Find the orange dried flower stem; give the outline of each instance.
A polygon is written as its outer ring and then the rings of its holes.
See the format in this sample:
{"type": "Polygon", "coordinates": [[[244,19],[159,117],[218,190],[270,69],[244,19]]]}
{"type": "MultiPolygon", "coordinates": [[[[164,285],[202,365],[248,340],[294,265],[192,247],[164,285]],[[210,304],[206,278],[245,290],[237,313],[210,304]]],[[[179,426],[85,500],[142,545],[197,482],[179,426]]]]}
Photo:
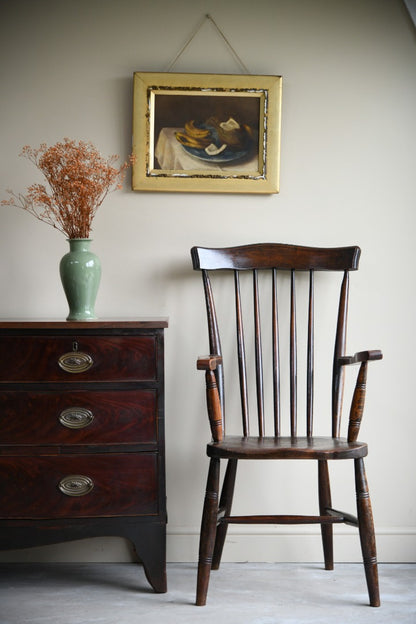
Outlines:
{"type": "Polygon", "coordinates": [[[50,147],[43,142],[37,150],[25,145],[20,155],[26,157],[43,173],[50,189],[41,184],[33,184],[29,186],[25,195],[8,190],[9,200],[2,200],[0,204],[19,207],[65,234],[67,238],[88,238],[92,228],[92,222],[99,207],[109,193],[122,187],[126,171],[130,164],[126,162],[119,167],[114,166],[119,156],[114,155],[105,159],[91,143],[82,141],[76,142],[66,138],[50,147]]]}

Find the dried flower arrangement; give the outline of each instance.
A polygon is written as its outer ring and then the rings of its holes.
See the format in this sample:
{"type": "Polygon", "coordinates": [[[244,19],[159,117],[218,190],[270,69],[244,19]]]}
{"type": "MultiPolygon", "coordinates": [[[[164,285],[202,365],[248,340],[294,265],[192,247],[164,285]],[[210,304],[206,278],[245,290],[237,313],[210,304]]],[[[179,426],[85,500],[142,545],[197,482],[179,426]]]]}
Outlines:
{"type": "Polygon", "coordinates": [[[45,177],[49,186],[49,192],[43,184],[34,184],[28,187],[26,195],[16,194],[12,190],[7,191],[11,197],[1,201],[2,205],[16,206],[21,208],[60,231],[69,239],[89,237],[94,216],[108,193],[121,188],[126,171],[130,164],[126,162],[118,168],[114,166],[119,156],[114,155],[104,159],[92,143],[82,141],[76,142],[65,137],[63,141],[49,147],[44,142],[37,150],[26,145],[20,155],[26,157],[38,167],[45,177]]]}

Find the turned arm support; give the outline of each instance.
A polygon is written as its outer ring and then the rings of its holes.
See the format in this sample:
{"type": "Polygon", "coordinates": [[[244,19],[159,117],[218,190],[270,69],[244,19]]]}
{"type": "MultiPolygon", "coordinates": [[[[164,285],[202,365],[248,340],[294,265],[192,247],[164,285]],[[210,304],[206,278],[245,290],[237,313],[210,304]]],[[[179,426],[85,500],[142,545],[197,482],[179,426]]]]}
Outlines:
{"type": "Polygon", "coordinates": [[[359,351],[352,356],[343,356],[339,358],[340,366],[360,363],[360,367],[356,382],[350,410],[348,433],[348,442],[356,442],[360,428],[365,401],[367,373],[368,361],[379,360],[383,358],[381,350],[359,351]]]}
{"type": "Polygon", "coordinates": [[[208,413],[212,435],[214,442],[221,442],[223,438],[223,424],[221,407],[215,371],[218,365],[222,363],[222,357],[217,355],[211,355],[207,356],[199,356],[197,362],[197,370],[205,370],[206,386],[206,396],[208,413]]]}

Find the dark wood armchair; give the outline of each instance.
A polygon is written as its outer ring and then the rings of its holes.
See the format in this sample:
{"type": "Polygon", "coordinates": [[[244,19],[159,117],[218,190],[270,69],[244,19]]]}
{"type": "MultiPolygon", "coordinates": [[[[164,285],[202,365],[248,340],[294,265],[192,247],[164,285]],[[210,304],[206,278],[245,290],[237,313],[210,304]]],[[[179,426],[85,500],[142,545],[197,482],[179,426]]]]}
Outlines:
{"type": "MultiPolygon", "coordinates": [[[[358,268],[360,249],[356,247],[324,249],[281,244],[256,244],[218,249],[192,247],[193,268],[202,271],[208,319],[210,355],[198,358],[197,368],[205,371],[207,404],[212,440],[206,447],[210,462],[201,528],[196,605],[205,605],[211,569],[219,569],[228,524],[320,524],[326,570],[333,569],[333,523],[344,523],[358,527],[370,602],[373,607],[380,605],[375,540],[371,504],[363,460],[368,452],[367,444],[357,440],[364,406],[368,361],[382,359],[382,353],[377,350],[359,352],[351,356],[345,355],[349,284],[349,272],[358,268]],[[274,515],[232,516],[231,511],[238,460],[316,460],[318,465],[318,485],[319,515],[274,515]],[[333,361],[328,367],[331,393],[327,411],[333,413],[327,420],[327,437],[313,435],[315,361],[321,353],[314,334],[325,335],[331,327],[328,302],[331,291],[323,280],[327,271],[339,272],[332,337],[335,342],[333,361]],[[332,508],[328,460],[354,460],[357,517],[332,508]],[[236,310],[236,345],[234,352],[237,375],[233,376],[231,367],[224,372],[227,353],[222,352],[217,298],[215,306],[213,280],[220,280],[216,286],[222,296],[226,290],[226,273],[232,278],[232,300],[221,311],[228,333],[232,328],[230,317],[236,310]],[[345,368],[352,364],[360,364],[351,405],[346,437],[341,437],[341,410],[345,368]],[[242,428],[237,435],[228,435],[228,424],[235,423],[231,410],[225,413],[225,405],[241,412],[242,428]],[[220,495],[220,460],[228,460],[220,495]],[[298,359],[306,364],[306,372],[301,381],[298,359]],[[318,323],[314,313],[318,307],[324,318],[318,323]],[[303,435],[298,435],[298,422],[302,420],[303,435]],[[304,336],[303,351],[298,337],[302,332],[304,336]],[[246,330],[250,326],[252,337],[249,342],[246,330]],[[300,303],[304,304],[306,311],[300,315],[300,303]],[[255,412],[255,422],[251,423],[250,412],[255,412]],[[285,333],[282,328],[283,319],[288,327],[285,333]],[[302,417],[297,413],[302,402],[302,417]],[[227,375],[234,380],[227,385],[227,375]],[[286,425],[281,413],[288,416],[286,425]],[[299,401],[300,387],[304,390],[299,401]],[[240,397],[236,405],[235,394],[240,397]]],[[[316,416],[316,426],[322,427],[321,417],[316,416]]],[[[227,340],[226,351],[233,351],[227,340]]]]}

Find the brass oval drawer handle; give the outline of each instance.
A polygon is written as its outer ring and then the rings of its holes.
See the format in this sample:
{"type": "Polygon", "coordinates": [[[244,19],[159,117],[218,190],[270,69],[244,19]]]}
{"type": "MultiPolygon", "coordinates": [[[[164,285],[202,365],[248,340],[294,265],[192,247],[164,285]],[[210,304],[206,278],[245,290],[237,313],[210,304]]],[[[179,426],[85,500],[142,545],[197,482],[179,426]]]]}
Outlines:
{"type": "Polygon", "coordinates": [[[93,366],[94,362],[92,358],[89,354],[82,352],[73,351],[64,354],[59,357],[58,362],[59,366],[65,371],[69,373],[80,373],[84,372],[88,370],[93,366]]]}
{"type": "Polygon", "coordinates": [[[82,429],[89,426],[92,422],[94,418],[93,413],[89,410],[85,408],[81,407],[72,407],[63,410],[59,416],[59,421],[61,424],[63,426],[70,429],[82,429]]]}
{"type": "Polygon", "coordinates": [[[93,479],[83,475],[69,475],[63,478],[62,478],[58,485],[61,492],[65,495],[72,497],[79,497],[84,496],[90,493],[94,487],[93,479]]]}

